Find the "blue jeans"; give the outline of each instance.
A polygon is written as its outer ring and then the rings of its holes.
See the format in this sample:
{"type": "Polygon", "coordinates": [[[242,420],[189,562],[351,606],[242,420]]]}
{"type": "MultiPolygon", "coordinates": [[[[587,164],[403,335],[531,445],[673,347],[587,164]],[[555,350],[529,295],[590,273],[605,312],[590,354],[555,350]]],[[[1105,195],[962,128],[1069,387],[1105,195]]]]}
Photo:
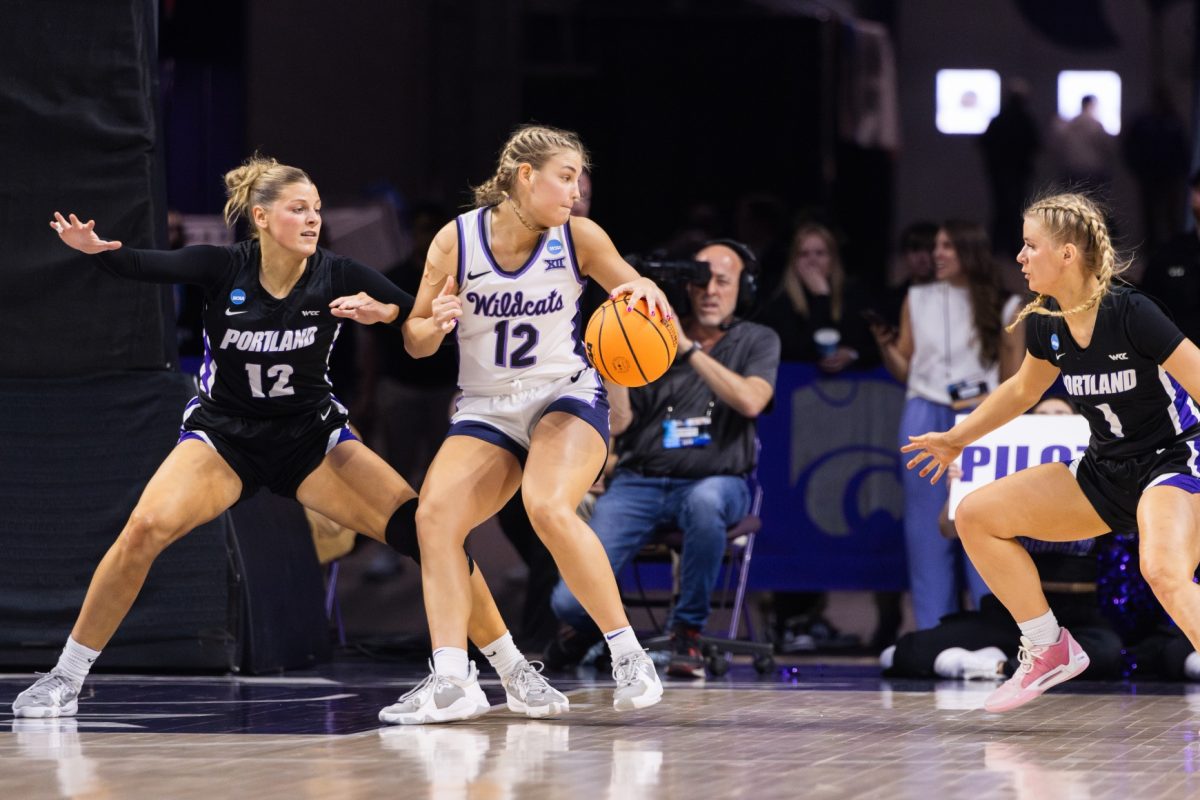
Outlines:
{"type": "MultiPolygon", "coordinates": [[[[726,530],[748,514],[750,503],[749,487],[743,477],[721,475],[696,480],[662,477],[646,477],[626,471],[618,471],[605,492],[598,500],[590,524],[604,547],[614,573],[618,575],[656,531],[665,526],[677,526],[683,533],[678,596],[669,624],[703,628],[710,611],[710,598],[719,575],[726,546],[726,530]]],[[[578,629],[589,629],[591,625],[588,615],[561,580],[554,590],[551,601],[556,617],[578,629]]]]}
{"type": "MultiPolygon", "coordinates": [[[[908,470],[902,466],[912,455],[904,455],[901,461],[902,483],[905,501],[904,528],[912,602],[917,629],[934,628],[943,616],[959,610],[959,596],[964,582],[977,609],[982,597],[990,591],[965,554],[959,541],[946,539],[940,532],[938,525],[939,516],[948,499],[948,480],[944,475],[935,486],[930,484],[929,477],[921,478],[918,469],[908,470]]],[[[906,401],[900,425],[900,444],[907,444],[909,435],[946,431],[954,425],[955,412],[948,406],[915,397],[906,401]]]]}

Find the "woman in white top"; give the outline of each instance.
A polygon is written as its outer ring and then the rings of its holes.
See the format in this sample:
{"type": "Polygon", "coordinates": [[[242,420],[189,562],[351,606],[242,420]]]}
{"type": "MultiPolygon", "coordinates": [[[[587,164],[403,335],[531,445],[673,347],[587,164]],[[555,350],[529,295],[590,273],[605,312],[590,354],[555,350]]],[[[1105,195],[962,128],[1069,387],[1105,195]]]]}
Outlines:
{"type": "MultiPolygon", "coordinates": [[[[501,151],[495,175],[475,190],[476,207],[445,226],[433,240],[413,312],[404,326],[406,348],[415,357],[431,355],[452,331],[459,344],[459,385],[462,390],[449,434],[424,479],[417,515],[425,603],[433,647],[432,674],[415,689],[381,712],[383,722],[407,724],[467,719],[489,708],[465,652],[472,601],[462,544],[469,531],[500,510],[520,487],[532,526],[552,554],[566,583],[606,636],[612,654],[616,709],[642,708],[658,702],[663,691],[653,665],[630,628],[608,560],[600,541],[574,511],[604,465],[608,444],[608,401],[601,381],[584,356],[578,304],[588,276],[615,296],[629,292],[629,306],[645,298],[652,314],[671,315],[666,298],[653,282],[640,276],[623,260],[604,231],[589,219],[569,215],[580,195],[579,180],[587,165],[586,151],[575,133],[530,124],[515,131],[501,151]]],[[[567,711],[567,699],[546,685],[518,687],[549,716],[567,711]]],[[[495,647],[512,647],[508,636],[495,647]]],[[[493,646],[481,648],[493,660],[493,646]]]]}
{"type": "MultiPolygon", "coordinates": [[[[976,404],[1015,368],[1023,345],[1023,330],[1005,334],[1002,326],[1013,314],[1018,298],[1005,300],[986,232],[980,224],[950,220],[940,227],[934,244],[935,282],[911,287],[903,305],[899,332],[873,327],[888,371],[907,385],[907,398],[899,429],[900,443],[907,443],[910,435],[953,425],[955,414],[976,404]]],[[[965,581],[975,603],[989,590],[963,553],[960,543],[943,539],[938,528],[938,515],[949,494],[946,485],[934,486],[905,470],[902,477],[905,497],[904,525],[912,601],[918,629],[933,628],[944,615],[959,610],[959,598],[965,581]]]]}

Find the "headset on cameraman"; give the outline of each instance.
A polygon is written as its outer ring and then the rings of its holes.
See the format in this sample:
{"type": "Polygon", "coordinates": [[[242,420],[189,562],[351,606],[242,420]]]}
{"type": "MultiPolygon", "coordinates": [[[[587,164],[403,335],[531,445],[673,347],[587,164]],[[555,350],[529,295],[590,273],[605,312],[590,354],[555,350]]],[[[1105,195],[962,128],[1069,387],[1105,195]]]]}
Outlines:
{"type": "Polygon", "coordinates": [[[725,238],[707,240],[696,252],[711,246],[723,246],[733,251],[742,261],[743,267],[739,276],[737,302],[734,312],[735,321],[722,325],[722,329],[727,329],[737,322],[748,318],[755,309],[757,299],[759,266],[757,258],[748,246],[736,240],[725,238]]]}

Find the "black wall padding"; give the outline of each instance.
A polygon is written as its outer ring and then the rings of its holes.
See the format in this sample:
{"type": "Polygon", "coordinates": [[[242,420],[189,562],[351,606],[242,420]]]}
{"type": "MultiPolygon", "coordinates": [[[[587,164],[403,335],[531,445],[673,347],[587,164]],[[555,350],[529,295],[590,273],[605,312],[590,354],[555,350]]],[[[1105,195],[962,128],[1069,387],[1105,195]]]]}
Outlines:
{"type": "MultiPolygon", "coordinates": [[[[0,553],[0,663],[51,665],[74,623],[95,567],[123,527],[147,481],[174,445],[183,407],[194,391],[189,376],[159,371],[59,380],[0,380],[0,553]]],[[[239,664],[238,624],[240,597],[230,556],[228,518],[224,516],[192,532],[166,550],[155,563],[136,603],[102,659],[101,668],[139,667],[230,669],[239,664]]]]}
{"type": "Polygon", "coordinates": [[[231,542],[234,558],[242,583],[240,640],[242,644],[242,668],[251,675],[312,666],[330,659],[332,650],[329,625],[324,608],[324,578],[313,544],[312,533],[302,507],[296,501],[280,497],[263,490],[235,506],[230,513],[233,531],[231,542]]]}
{"type": "Polygon", "coordinates": [[[157,3],[151,0],[0,0],[0,193],[0,342],[0,377],[62,377],[128,369],[160,369],[175,361],[173,340],[164,335],[172,312],[168,287],[136,283],[102,274],[88,258],[64,246],[47,224],[55,210],[95,219],[101,235],[137,247],[154,247],[165,240],[165,195],[157,120],[158,91],[156,43],[157,3]]]}

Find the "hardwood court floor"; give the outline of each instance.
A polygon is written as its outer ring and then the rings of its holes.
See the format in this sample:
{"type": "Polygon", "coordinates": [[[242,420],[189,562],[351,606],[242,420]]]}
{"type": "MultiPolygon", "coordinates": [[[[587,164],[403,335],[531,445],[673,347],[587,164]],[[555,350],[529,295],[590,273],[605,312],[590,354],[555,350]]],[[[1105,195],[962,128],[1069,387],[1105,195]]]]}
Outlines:
{"type": "MultiPolygon", "coordinates": [[[[59,720],[17,720],[0,716],[0,798],[346,798],[542,798],[636,800],[640,798],[823,798],[1080,800],[1200,797],[1200,696],[1179,685],[1072,683],[1013,713],[993,716],[977,710],[991,684],[884,682],[868,667],[807,665],[763,678],[740,666],[724,679],[669,685],[664,703],[639,713],[614,713],[607,679],[555,680],[572,698],[572,712],[561,720],[532,721],[506,711],[497,681],[484,682],[494,709],[476,722],[424,727],[381,726],[375,713],[421,675],[413,668],[373,667],[373,674],[277,679],[97,676],[89,682],[78,718],[59,720]]],[[[27,676],[0,676],[2,708],[29,682],[27,676]]]]}

